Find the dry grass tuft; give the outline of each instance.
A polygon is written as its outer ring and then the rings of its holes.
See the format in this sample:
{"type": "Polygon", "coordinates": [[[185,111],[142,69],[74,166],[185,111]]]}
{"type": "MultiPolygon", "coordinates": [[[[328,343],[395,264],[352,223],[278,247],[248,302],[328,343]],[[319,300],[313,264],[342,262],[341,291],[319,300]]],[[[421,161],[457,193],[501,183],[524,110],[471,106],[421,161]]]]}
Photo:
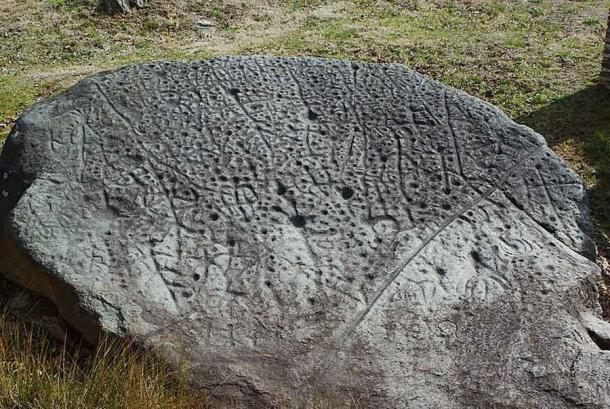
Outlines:
{"type": "Polygon", "coordinates": [[[188,388],[186,371],[173,369],[161,361],[153,354],[138,350],[119,342],[103,341],[93,350],[84,345],[56,342],[44,333],[18,322],[3,314],[0,318],[0,408],[140,408],[144,409],[163,408],[208,408],[205,396],[195,394],[188,388]]]}

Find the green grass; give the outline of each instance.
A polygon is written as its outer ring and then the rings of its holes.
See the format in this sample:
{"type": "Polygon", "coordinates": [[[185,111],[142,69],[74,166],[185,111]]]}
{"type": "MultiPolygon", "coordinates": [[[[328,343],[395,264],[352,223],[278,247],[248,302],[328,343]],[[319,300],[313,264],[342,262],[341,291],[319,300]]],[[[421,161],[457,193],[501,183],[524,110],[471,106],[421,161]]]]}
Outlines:
{"type": "Polygon", "coordinates": [[[523,117],[560,98],[580,90],[593,82],[598,70],[607,1],[477,1],[440,1],[433,2],[356,0],[343,2],[300,0],[254,0],[239,2],[178,1],[158,0],[145,10],[127,17],[109,18],[95,12],[95,0],[7,0],[0,7],[0,15],[7,23],[0,30],[0,72],[5,82],[9,75],[12,83],[27,84],[28,91],[2,92],[0,122],[9,119],[43,93],[44,74],[61,69],[68,70],[61,80],[70,80],[70,70],[84,65],[105,69],[131,62],[168,58],[199,58],[228,53],[263,53],[283,55],[311,55],[372,61],[404,63],[432,77],[495,103],[514,117],[523,117]],[[217,28],[210,32],[197,29],[196,22],[200,17],[217,21],[217,28]],[[336,10],[331,17],[315,12],[334,5],[336,10]],[[274,35],[263,34],[262,29],[284,31],[274,35]],[[37,73],[42,73],[33,82],[29,78],[37,73]],[[28,92],[37,84],[39,93],[28,92]]]}
{"type": "Polygon", "coordinates": [[[34,81],[24,81],[17,76],[0,74],[0,143],[8,134],[13,122],[19,114],[29,107],[34,102],[39,98],[53,94],[63,88],[61,82],[52,80],[34,81]]]}
{"type": "Polygon", "coordinates": [[[608,238],[610,231],[610,91],[599,87],[588,86],[568,96],[557,98],[542,108],[519,119],[524,123],[541,132],[556,152],[569,163],[572,167],[583,179],[589,190],[590,204],[595,220],[598,225],[596,241],[602,254],[606,256],[610,253],[608,238]]]}
{"type": "Polygon", "coordinates": [[[576,90],[575,85],[585,85],[591,82],[598,71],[601,47],[601,28],[579,23],[581,13],[604,10],[603,2],[583,2],[580,7],[562,11],[554,9],[552,5],[540,2],[534,7],[526,3],[499,3],[490,1],[468,6],[454,2],[450,5],[413,9],[388,6],[386,10],[374,10],[366,1],[340,19],[308,18],[305,24],[282,38],[273,40],[261,47],[253,47],[250,51],[288,55],[305,54],[357,59],[376,62],[397,62],[406,64],[434,78],[484,98],[498,105],[514,117],[532,112],[557,98],[576,90]]]}

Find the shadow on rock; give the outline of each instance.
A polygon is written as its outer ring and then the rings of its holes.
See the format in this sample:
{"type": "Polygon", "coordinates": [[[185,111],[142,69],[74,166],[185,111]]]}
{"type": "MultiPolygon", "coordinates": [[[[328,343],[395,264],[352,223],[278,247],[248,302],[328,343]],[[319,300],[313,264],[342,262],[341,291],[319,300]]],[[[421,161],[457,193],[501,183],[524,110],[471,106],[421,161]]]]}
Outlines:
{"type": "Polygon", "coordinates": [[[592,86],[569,96],[557,100],[545,107],[525,117],[518,118],[519,122],[524,123],[543,135],[551,147],[561,155],[583,178],[589,190],[589,200],[595,226],[594,238],[598,247],[598,261],[604,273],[600,286],[601,294],[600,300],[606,320],[610,320],[610,120],[610,91],[600,86],[592,86]]]}
{"type": "Polygon", "coordinates": [[[591,86],[566,97],[558,99],[545,107],[525,117],[518,118],[518,122],[526,124],[545,137],[550,146],[562,156],[583,178],[589,189],[590,206],[593,214],[594,220],[598,228],[596,241],[606,255],[610,253],[610,244],[607,238],[610,234],[610,90],[597,86],[591,86]]]}

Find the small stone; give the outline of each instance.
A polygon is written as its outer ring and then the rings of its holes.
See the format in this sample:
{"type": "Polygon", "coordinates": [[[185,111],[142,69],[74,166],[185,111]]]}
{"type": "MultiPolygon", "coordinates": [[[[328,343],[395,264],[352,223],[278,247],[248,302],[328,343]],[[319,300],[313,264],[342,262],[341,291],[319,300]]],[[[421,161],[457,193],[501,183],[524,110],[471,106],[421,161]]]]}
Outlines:
{"type": "Polygon", "coordinates": [[[198,29],[207,29],[211,28],[216,27],[217,23],[212,20],[206,19],[198,19],[195,24],[198,29]]]}
{"type": "Polygon", "coordinates": [[[110,15],[118,14],[123,13],[129,13],[135,8],[141,8],[145,7],[145,0],[100,0],[99,6],[101,10],[110,15]]]}

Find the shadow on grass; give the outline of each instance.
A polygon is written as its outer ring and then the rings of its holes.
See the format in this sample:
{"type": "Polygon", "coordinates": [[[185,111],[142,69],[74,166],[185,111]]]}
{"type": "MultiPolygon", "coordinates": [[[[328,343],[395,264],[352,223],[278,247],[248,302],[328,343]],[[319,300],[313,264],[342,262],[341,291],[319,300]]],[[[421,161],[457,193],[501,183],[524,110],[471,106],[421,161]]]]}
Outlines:
{"type": "Polygon", "coordinates": [[[526,124],[545,137],[549,145],[580,174],[589,189],[590,206],[596,227],[595,238],[601,252],[610,255],[610,193],[610,90],[597,86],[592,86],[576,93],[556,100],[545,107],[525,117],[517,118],[518,122],[526,124]]]}
{"type": "Polygon", "coordinates": [[[597,86],[593,86],[563,98],[558,99],[545,107],[525,117],[518,118],[518,122],[526,124],[544,136],[550,146],[580,174],[588,188],[590,206],[595,227],[594,238],[598,248],[597,262],[602,268],[602,279],[600,283],[600,302],[605,320],[610,321],[610,152],[610,90],[597,86]]]}

